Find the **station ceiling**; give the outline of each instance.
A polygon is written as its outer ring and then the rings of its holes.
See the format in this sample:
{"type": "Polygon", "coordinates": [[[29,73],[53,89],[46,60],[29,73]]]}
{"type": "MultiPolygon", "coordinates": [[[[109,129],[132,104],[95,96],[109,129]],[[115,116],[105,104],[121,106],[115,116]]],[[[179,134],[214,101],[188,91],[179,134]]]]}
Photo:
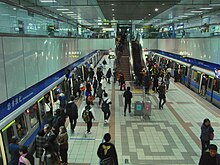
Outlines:
{"type": "Polygon", "coordinates": [[[144,25],[156,23],[169,23],[177,21],[183,19],[190,19],[190,18],[217,11],[220,7],[220,0],[1,0],[7,3],[12,3],[38,11],[44,14],[48,14],[53,17],[58,18],[66,19],[70,22],[81,23],[79,24],[92,26],[98,25],[99,20],[105,20],[114,21],[120,23],[132,23],[140,25],[144,25]]]}

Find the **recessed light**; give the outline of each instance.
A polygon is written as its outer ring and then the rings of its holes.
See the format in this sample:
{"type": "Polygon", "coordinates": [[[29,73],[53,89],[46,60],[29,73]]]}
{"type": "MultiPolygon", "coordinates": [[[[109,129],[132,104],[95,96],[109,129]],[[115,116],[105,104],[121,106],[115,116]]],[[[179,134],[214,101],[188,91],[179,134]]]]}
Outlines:
{"type": "Polygon", "coordinates": [[[163,7],[165,4],[166,3],[162,3],[163,7]]]}
{"type": "Polygon", "coordinates": [[[64,14],[70,14],[75,13],[70,11],[68,12],[61,12],[64,14]]]}
{"type": "Polygon", "coordinates": [[[156,8],[155,7],[155,11],[158,11],[160,9],[156,8]]]}
{"type": "Polygon", "coordinates": [[[201,13],[203,11],[196,10],[194,11],[190,11],[193,13],[201,13]]]}
{"type": "Polygon", "coordinates": [[[115,14],[111,14],[114,16],[115,16],[115,14]]]}
{"type": "Polygon", "coordinates": [[[148,15],[151,16],[150,12],[148,15]]]}
{"type": "Polygon", "coordinates": [[[114,4],[110,4],[113,6],[114,6],[114,4]]]}
{"type": "Polygon", "coordinates": [[[111,10],[114,11],[114,8],[111,10]]]}
{"type": "Polygon", "coordinates": [[[203,10],[210,10],[214,8],[211,7],[204,7],[199,9],[203,10]]]}
{"type": "Polygon", "coordinates": [[[62,11],[68,11],[69,9],[61,8],[62,9],[57,9],[55,10],[62,11]]]}

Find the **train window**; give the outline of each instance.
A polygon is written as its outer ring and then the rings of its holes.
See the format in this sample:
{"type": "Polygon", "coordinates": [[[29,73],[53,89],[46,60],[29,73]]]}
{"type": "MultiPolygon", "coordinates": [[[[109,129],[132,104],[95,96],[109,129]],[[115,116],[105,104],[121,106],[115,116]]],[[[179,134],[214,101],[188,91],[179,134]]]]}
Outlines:
{"type": "Polygon", "coordinates": [[[186,66],[184,69],[185,71],[184,72],[185,76],[187,76],[188,70],[188,68],[186,66]]]}
{"type": "Polygon", "coordinates": [[[46,113],[45,109],[45,105],[44,100],[41,100],[39,103],[39,107],[41,114],[42,119],[44,119],[44,117],[46,113]]]}
{"type": "Polygon", "coordinates": [[[12,138],[14,135],[14,133],[13,126],[10,126],[6,131],[8,142],[9,143],[11,143],[12,139],[12,138]]]}
{"type": "Polygon", "coordinates": [[[197,75],[198,75],[197,71],[193,71],[193,80],[196,81],[197,79],[197,75]]]}
{"type": "Polygon", "coordinates": [[[26,135],[27,131],[26,119],[25,118],[23,115],[21,115],[15,119],[16,128],[17,132],[19,138],[21,139],[26,135]]]}
{"type": "Polygon", "coordinates": [[[220,79],[214,79],[213,86],[213,90],[219,93],[220,93],[220,79]]]}
{"type": "Polygon", "coordinates": [[[29,115],[31,126],[32,127],[36,125],[39,119],[38,111],[39,111],[37,103],[35,104],[34,105],[27,110],[29,110],[28,114],[29,112],[29,115]]]}

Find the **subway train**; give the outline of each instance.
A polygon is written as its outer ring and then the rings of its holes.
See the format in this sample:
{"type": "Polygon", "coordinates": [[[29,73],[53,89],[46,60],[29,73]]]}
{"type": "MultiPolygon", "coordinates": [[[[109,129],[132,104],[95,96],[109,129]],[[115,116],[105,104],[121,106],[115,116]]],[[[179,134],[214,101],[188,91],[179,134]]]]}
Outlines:
{"type": "Polygon", "coordinates": [[[82,76],[83,80],[85,77],[85,69],[93,65],[92,67],[96,66],[103,56],[103,55],[108,54],[108,51],[101,50],[99,51],[95,51],[81,58],[72,64],[54,74],[22,92],[8,100],[0,104],[1,108],[0,119],[0,156],[3,160],[3,164],[7,164],[10,162],[9,145],[11,141],[12,136],[17,136],[19,139],[19,144],[28,146],[31,151],[33,151],[32,145],[35,138],[38,132],[44,125],[47,121],[46,108],[46,103],[50,100],[52,106],[54,101],[55,93],[59,91],[65,93],[65,96],[68,97],[72,94],[70,89],[71,89],[73,85],[72,81],[73,77],[82,76]]]}
{"type": "Polygon", "coordinates": [[[168,64],[168,69],[172,76],[173,76],[173,78],[176,73],[179,77],[179,82],[186,86],[195,92],[199,94],[200,94],[204,87],[205,89],[205,93],[203,93],[202,97],[206,99],[210,102],[212,103],[219,108],[220,108],[220,65],[208,62],[179,55],[162,51],[158,50],[147,50],[146,57],[150,56],[155,59],[156,62],[159,63],[163,60],[163,63],[168,64]],[[204,86],[202,82],[205,77],[206,81],[206,85],[204,86]]]}

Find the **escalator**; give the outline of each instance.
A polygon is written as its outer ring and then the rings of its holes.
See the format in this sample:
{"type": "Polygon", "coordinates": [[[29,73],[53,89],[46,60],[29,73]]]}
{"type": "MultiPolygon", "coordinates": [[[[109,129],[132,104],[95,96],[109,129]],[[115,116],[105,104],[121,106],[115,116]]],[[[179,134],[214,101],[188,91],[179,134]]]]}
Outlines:
{"type": "Polygon", "coordinates": [[[132,54],[133,64],[133,68],[135,76],[136,77],[140,77],[140,73],[144,67],[144,62],[142,54],[142,48],[139,42],[135,41],[132,41],[132,54]]]}

